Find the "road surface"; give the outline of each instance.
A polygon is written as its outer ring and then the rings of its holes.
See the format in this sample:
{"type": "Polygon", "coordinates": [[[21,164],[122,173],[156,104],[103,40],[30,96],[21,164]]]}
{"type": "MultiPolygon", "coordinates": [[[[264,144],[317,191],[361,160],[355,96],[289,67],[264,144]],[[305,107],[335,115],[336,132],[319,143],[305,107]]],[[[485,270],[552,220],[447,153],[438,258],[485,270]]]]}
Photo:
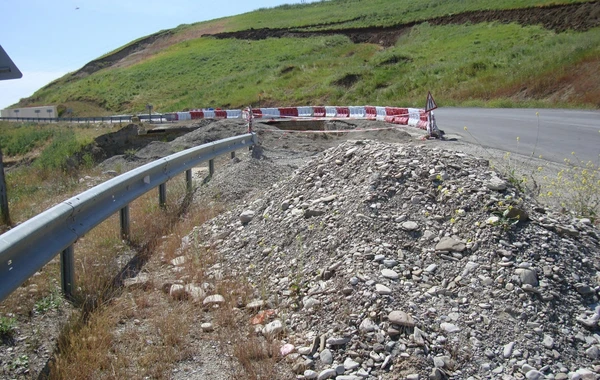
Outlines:
{"type": "Polygon", "coordinates": [[[600,163],[600,111],[545,109],[491,109],[469,108],[440,108],[434,111],[438,127],[445,132],[448,137],[455,137],[462,140],[492,148],[521,154],[526,156],[533,155],[549,161],[562,163],[565,158],[574,159],[573,152],[580,161],[592,161],[597,167],[600,163]],[[464,130],[465,125],[468,130],[464,130]]]}

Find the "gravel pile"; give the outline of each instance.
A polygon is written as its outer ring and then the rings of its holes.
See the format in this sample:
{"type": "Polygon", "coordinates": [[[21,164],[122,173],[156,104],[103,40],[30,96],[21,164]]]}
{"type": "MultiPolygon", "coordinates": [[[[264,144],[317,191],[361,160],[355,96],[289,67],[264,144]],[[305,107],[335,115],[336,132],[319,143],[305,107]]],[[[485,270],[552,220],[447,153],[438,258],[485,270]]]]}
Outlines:
{"type": "Polygon", "coordinates": [[[588,219],[574,219],[539,206],[490,169],[486,160],[422,144],[402,144],[359,140],[345,142],[316,155],[287,179],[268,187],[267,173],[274,169],[270,160],[251,160],[229,165],[227,175],[230,189],[237,182],[241,190],[231,198],[246,196],[247,201],[198,228],[201,237],[222,255],[228,266],[214,269],[246,277],[254,287],[256,300],[245,307],[249,310],[263,309],[254,320],[257,334],[282,339],[282,353],[299,378],[374,379],[462,378],[597,379],[600,372],[600,336],[597,332],[600,312],[598,305],[599,232],[588,219]],[[249,195],[242,184],[255,178],[265,190],[249,195]]]}

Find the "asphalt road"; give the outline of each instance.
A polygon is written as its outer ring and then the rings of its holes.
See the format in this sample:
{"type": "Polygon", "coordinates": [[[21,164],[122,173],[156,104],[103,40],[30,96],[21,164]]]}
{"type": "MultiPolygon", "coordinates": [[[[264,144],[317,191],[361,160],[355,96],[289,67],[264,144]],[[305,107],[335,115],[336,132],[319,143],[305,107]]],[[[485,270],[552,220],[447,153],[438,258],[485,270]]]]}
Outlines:
{"type": "Polygon", "coordinates": [[[438,127],[445,132],[448,137],[460,139],[486,147],[517,153],[527,156],[533,155],[537,157],[541,155],[543,159],[554,162],[563,162],[565,158],[574,159],[572,151],[580,161],[591,161],[598,166],[600,162],[600,111],[545,109],[490,109],[468,108],[440,108],[434,111],[438,127]],[[463,130],[466,125],[467,131],[463,130]]]}

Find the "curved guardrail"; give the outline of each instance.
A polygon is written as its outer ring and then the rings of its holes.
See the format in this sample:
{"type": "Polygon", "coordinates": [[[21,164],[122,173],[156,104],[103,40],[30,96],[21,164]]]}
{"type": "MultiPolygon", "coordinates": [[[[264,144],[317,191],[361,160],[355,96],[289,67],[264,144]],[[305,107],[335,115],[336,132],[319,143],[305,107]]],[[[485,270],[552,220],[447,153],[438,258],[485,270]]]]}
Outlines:
{"type": "Polygon", "coordinates": [[[0,236],[0,302],[57,255],[61,251],[62,288],[66,296],[70,298],[74,283],[73,244],[83,235],[115,213],[121,210],[121,233],[127,236],[129,227],[128,214],[128,204],[154,188],[159,187],[159,203],[164,204],[166,196],[166,181],[185,171],[189,189],[191,189],[191,168],[205,161],[209,161],[210,175],[214,172],[214,157],[231,152],[232,158],[237,150],[257,144],[257,136],[254,132],[246,134],[209,143],[177,153],[139,167],[105,182],[63,202],[24,222],[0,236]]]}
{"type": "Polygon", "coordinates": [[[89,117],[60,117],[56,118],[34,117],[0,117],[0,121],[30,122],[49,123],[65,122],[74,123],[88,123],[105,122],[116,123],[131,122],[133,117],[137,117],[140,121],[145,120],[155,122],[172,121],[170,115],[156,114],[148,115],[150,114],[142,114],[138,115],[103,116],[89,117]]]}

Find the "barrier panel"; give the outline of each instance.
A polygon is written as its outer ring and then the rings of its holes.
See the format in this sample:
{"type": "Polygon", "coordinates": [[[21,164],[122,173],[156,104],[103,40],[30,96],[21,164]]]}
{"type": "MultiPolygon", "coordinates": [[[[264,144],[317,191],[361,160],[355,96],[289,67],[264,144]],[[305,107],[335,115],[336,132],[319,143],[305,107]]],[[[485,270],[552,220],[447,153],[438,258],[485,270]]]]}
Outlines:
{"type": "Polygon", "coordinates": [[[337,118],[338,117],[348,117],[350,116],[350,112],[348,107],[336,107],[337,118]]]}
{"type": "Polygon", "coordinates": [[[298,109],[298,116],[301,117],[313,117],[313,107],[307,106],[303,106],[305,107],[297,107],[298,109]]]}
{"type": "Polygon", "coordinates": [[[298,117],[298,108],[296,107],[280,107],[279,110],[280,116],[283,117],[298,117]]]}
{"type": "Polygon", "coordinates": [[[420,119],[419,109],[409,108],[408,111],[409,116],[408,125],[410,126],[417,127],[418,122],[420,119]]]}
{"type": "Polygon", "coordinates": [[[314,107],[313,108],[313,117],[325,117],[326,115],[326,108],[322,106],[316,106],[314,107]]]}
{"type": "Polygon", "coordinates": [[[336,117],[337,115],[337,107],[329,106],[325,106],[326,115],[324,116],[329,117],[336,117]]]}
{"type": "Polygon", "coordinates": [[[178,120],[191,120],[191,116],[189,112],[177,112],[178,120]]]}
{"type": "Polygon", "coordinates": [[[213,110],[204,110],[203,113],[205,118],[215,118],[215,111],[213,110]]]}
{"type": "Polygon", "coordinates": [[[227,118],[227,112],[224,110],[215,110],[214,113],[216,118],[227,118]]]}
{"type": "Polygon", "coordinates": [[[263,118],[276,118],[280,117],[280,113],[278,108],[261,108],[263,118]]]}
{"type": "Polygon", "coordinates": [[[349,109],[349,113],[351,118],[365,118],[366,116],[366,111],[364,106],[350,106],[349,109]]]}
{"type": "Polygon", "coordinates": [[[233,118],[241,118],[242,114],[242,111],[240,110],[226,110],[227,117],[228,119],[233,118]]]}
{"type": "Polygon", "coordinates": [[[365,106],[365,111],[367,120],[368,119],[376,119],[377,115],[377,112],[376,107],[372,106],[365,106]]]}
{"type": "Polygon", "coordinates": [[[377,115],[376,119],[379,120],[385,120],[386,114],[386,107],[378,107],[380,106],[376,107],[376,111],[377,115]]]}
{"type": "Polygon", "coordinates": [[[200,119],[204,118],[204,113],[201,111],[190,111],[190,116],[192,120],[196,119],[200,119]]]}

